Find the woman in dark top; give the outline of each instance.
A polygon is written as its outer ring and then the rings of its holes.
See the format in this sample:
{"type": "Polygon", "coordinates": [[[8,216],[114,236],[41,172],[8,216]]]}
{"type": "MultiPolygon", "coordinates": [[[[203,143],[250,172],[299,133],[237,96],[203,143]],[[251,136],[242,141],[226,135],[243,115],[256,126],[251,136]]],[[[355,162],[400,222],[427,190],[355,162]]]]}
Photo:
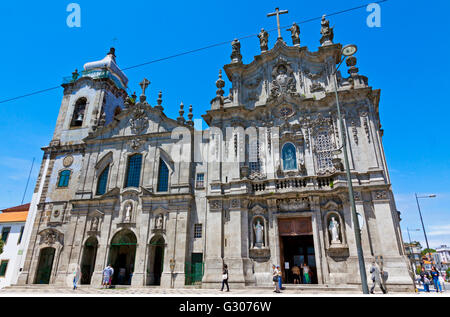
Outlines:
{"type": "Polygon", "coordinates": [[[442,292],[442,290],[441,286],[439,282],[439,275],[440,275],[435,266],[433,266],[431,272],[431,274],[436,291],[437,292],[442,292]]]}
{"type": "Polygon", "coordinates": [[[228,277],[228,268],[226,264],[225,264],[223,268],[222,283],[222,287],[221,291],[223,291],[225,284],[227,287],[227,292],[229,292],[228,277]]]}

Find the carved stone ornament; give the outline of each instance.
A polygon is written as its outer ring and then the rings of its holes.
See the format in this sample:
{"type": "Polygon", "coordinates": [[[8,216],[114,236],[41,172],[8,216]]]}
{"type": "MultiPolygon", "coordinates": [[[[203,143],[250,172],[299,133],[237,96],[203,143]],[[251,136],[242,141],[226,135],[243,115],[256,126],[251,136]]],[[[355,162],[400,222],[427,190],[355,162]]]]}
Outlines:
{"type": "Polygon", "coordinates": [[[381,190],[373,192],[374,196],[374,199],[377,200],[384,200],[388,199],[388,196],[387,191],[381,190]]]}
{"type": "Polygon", "coordinates": [[[241,207],[240,200],[238,199],[233,199],[231,202],[231,208],[239,208],[241,207]]]}
{"type": "Polygon", "coordinates": [[[58,242],[62,244],[62,235],[57,231],[52,229],[48,229],[40,233],[41,238],[40,240],[40,244],[45,244],[52,245],[58,242]]]}
{"type": "Polygon", "coordinates": [[[71,155],[66,156],[63,160],[63,163],[64,167],[68,168],[69,167],[73,164],[74,160],[73,156],[71,155]]]}
{"type": "Polygon", "coordinates": [[[282,199],[277,200],[277,205],[279,210],[282,211],[298,211],[309,210],[310,208],[310,204],[308,198],[303,198],[301,199],[288,199],[280,200],[282,199]]]}
{"type": "Polygon", "coordinates": [[[133,109],[133,113],[132,117],[129,122],[130,124],[131,130],[134,135],[140,135],[144,133],[148,127],[149,123],[149,121],[145,108],[144,104],[140,103],[138,103],[133,109]]]}
{"type": "Polygon", "coordinates": [[[294,76],[293,71],[289,63],[283,58],[279,58],[273,69],[272,74],[273,79],[271,85],[270,98],[277,98],[280,96],[289,94],[292,95],[297,95],[296,85],[296,81],[294,76]]]}
{"type": "Polygon", "coordinates": [[[214,200],[210,202],[210,208],[213,209],[220,209],[221,207],[221,201],[219,200],[214,200]]]}

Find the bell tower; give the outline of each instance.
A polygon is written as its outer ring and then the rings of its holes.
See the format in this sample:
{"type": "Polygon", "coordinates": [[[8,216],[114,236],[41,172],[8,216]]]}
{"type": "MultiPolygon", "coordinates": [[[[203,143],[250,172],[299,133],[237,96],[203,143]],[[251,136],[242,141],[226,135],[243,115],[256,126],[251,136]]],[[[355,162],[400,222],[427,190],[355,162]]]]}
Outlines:
{"type": "Polygon", "coordinates": [[[115,115],[121,112],[124,106],[124,102],[127,95],[126,91],[128,80],[124,73],[119,68],[116,63],[115,49],[111,48],[106,57],[101,60],[84,64],[84,69],[80,74],[76,69],[71,76],[63,79],[64,94],[53,137],[52,143],[61,145],[68,144],[75,144],[79,143],[94,129],[100,124],[106,124],[112,121],[115,115]]]}

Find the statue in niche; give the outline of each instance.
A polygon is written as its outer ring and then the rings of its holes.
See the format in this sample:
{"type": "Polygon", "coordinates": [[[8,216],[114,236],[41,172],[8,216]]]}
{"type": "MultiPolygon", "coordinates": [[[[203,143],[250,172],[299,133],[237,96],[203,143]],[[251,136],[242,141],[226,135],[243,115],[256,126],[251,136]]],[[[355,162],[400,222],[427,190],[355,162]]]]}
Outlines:
{"type": "Polygon", "coordinates": [[[295,149],[293,145],[289,143],[284,146],[282,153],[283,157],[283,169],[286,170],[296,170],[297,168],[295,149]]]}
{"type": "Polygon", "coordinates": [[[159,214],[156,219],[156,229],[163,229],[163,215],[161,214],[159,214]]]}
{"type": "Polygon", "coordinates": [[[126,212],[124,221],[126,222],[130,222],[131,220],[132,207],[132,203],[129,203],[126,208],[126,212]]]}
{"type": "Polygon", "coordinates": [[[98,231],[99,219],[98,217],[94,217],[92,220],[91,227],[91,231],[98,231]]]}
{"type": "Polygon", "coordinates": [[[339,238],[339,232],[340,234],[339,226],[340,226],[339,222],[335,220],[335,217],[331,217],[330,223],[328,229],[330,234],[331,240],[331,244],[340,244],[341,242],[339,238]]]}
{"type": "Polygon", "coordinates": [[[257,248],[262,248],[264,245],[264,227],[261,223],[259,219],[258,219],[253,229],[254,229],[255,237],[255,242],[254,246],[257,248]]]}
{"type": "Polygon", "coordinates": [[[267,51],[268,49],[268,39],[269,35],[267,31],[264,30],[264,28],[262,28],[260,33],[259,33],[258,37],[260,41],[260,47],[262,52],[267,51]]]}

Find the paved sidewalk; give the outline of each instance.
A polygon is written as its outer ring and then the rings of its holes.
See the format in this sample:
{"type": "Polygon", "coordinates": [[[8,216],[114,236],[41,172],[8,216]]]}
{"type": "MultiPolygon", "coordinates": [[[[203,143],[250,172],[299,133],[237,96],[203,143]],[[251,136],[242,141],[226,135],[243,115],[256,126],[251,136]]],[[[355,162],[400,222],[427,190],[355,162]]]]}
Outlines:
{"type": "MultiPolygon", "coordinates": [[[[212,289],[198,289],[194,288],[176,289],[164,289],[157,287],[134,288],[120,287],[109,289],[105,289],[81,286],[76,291],[68,287],[41,287],[31,286],[29,287],[14,287],[0,290],[0,296],[10,295],[11,296],[22,296],[39,295],[43,296],[58,295],[68,296],[75,295],[113,296],[124,295],[141,295],[145,296],[152,295],[159,296],[163,295],[174,296],[190,295],[191,296],[199,296],[203,295],[210,296],[219,296],[223,297],[232,296],[250,296],[254,295],[261,296],[273,296],[277,297],[290,296],[308,296],[316,294],[327,296],[357,296],[362,294],[358,292],[332,291],[322,291],[298,289],[286,289],[280,294],[275,294],[272,289],[266,288],[245,288],[232,290],[228,292],[212,289]]],[[[449,292],[439,293],[434,292],[426,293],[422,292],[416,293],[391,293],[382,296],[420,296],[418,297],[429,296],[450,296],[450,290],[449,292]]],[[[376,292],[376,295],[382,295],[381,292],[376,292]]]]}

